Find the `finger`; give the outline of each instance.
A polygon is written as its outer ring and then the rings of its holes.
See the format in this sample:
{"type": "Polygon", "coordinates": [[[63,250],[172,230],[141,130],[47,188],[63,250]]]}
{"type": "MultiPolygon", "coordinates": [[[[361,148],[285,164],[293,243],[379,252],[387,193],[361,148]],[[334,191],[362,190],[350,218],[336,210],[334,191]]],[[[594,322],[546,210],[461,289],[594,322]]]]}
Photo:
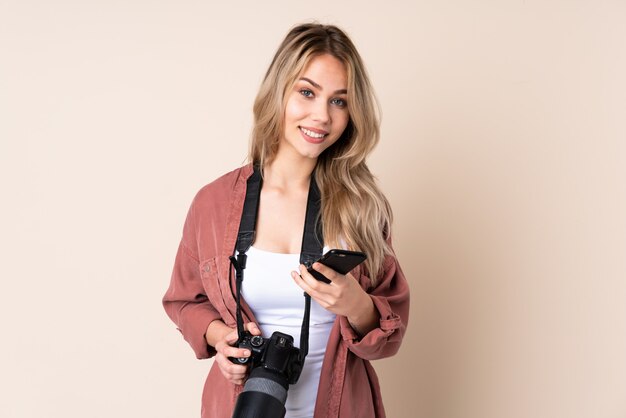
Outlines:
{"type": "Polygon", "coordinates": [[[314,277],[307,273],[301,275],[294,271],[292,274],[292,278],[297,285],[299,286],[317,302],[321,306],[325,308],[329,307],[329,299],[332,299],[332,295],[328,294],[333,290],[325,283],[317,281],[314,277]],[[308,274],[308,278],[305,278],[305,274],[308,274]],[[311,286],[309,282],[313,282],[311,286]]]}
{"type": "Polygon", "coordinates": [[[314,278],[311,274],[306,271],[306,266],[300,265],[299,273],[293,270],[291,274],[294,281],[307,293],[312,296],[316,292],[317,286],[320,282],[314,278]]]}
{"type": "Polygon", "coordinates": [[[229,352],[228,357],[237,358],[247,358],[251,356],[251,353],[249,349],[232,347],[228,350],[229,352]]]}
{"type": "Polygon", "coordinates": [[[235,347],[221,342],[216,345],[215,349],[225,357],[241,358],[242,357],[249,357],[251,354],[249,349],[235,347]]]}
{"type": "Polygon", "coordinates": [[[333,282],[336,280],[341,279],[342,275],[331,268],[321,263],[317,262],[315,262],[312,266],[312,268],[322,274],[327,278],[333,282]]]}
{"type": "Polygon", "coordinates": [[[219,355],[215,357],[221,370],[225,373],[232,376],[237,376],[241,377],[247,373],[248,367],[246,364],[241,364],[233,363],[230,358],[223,355],[219,355]]]}
{"type": "Polygon", "coordinates": [[[230,381],[234,384],[239,385],[243,385],[246,381],[248,377],[248,374],[246,373],[243,375],[234,375],[229,378],[230,381]]]}
{"type": "MultiPolygon", "coordinates": [[[[312,288],[316,290],[321,290],[325,288],[328,284],[326,282],[319,280],[309,272],[309,270],[305,265],[300,265],[300,274],[305,282],[312,288]]],[[[330,279],[329,277],[326,278],[330,279]]]]}
{"type": "MultiPolygon", "coordinates": [[[[317,279],[319,278],[315,275],[322,274],[317,271],[311,267],[309,268],[305,267],[304,265],[300,265],[300,273],[304,280],[308,282],[313,288],[316,288],[318,282],[319,283],[326,285],[328,281],[321,279],[317,279]]],[[[330,277],[323,276],[327,278],[326,279],[330,280],[332,278],[330,277]]]]}
{"type": "Polygon", "coordinates": [[[223,359],[219,360],[215,359],[218,361],[218,365],[222,373],[228,380],[238,384],[242,381],[247,377],[247,366],[234,364],[227,359],[223,359]]]}
{"type": "Polygon", "coordinates": [[[251,333],[253,335],[261,335],[261,331],[256,323],[252,322],[249,322],[244,325],[244,329],[245,329],[251,333]]]}
{"type": "Polygon", "coordinates": [[[319,303],[323,305],[323,299],[326,295],[326,293],[329,288],[327,284],[319,281],[313,276],[304,269],[303,268],[300,275],[296,272],[292,272],[292,277],[296,284],[302,288],[306,293],[319,303]]]}
{"type": "Polygon", "coordinates": [[[310,288],[298,272],[292,270],[291,275],[291,276],[294,281],[301,289],[310,294],[310,288]]]}

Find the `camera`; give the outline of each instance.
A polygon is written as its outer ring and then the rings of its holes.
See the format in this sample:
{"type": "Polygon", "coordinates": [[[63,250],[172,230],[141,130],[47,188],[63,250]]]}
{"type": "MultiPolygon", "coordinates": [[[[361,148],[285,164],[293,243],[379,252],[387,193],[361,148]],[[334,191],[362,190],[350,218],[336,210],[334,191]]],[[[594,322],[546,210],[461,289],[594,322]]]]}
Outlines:
{"type": "Polygon", "coordinates": [[[255,417],[274,418],[282,418],[285,414],[285,406],[289,384],[295,384],[299,379],[304,363],[304,357],[300,355],[300,349],[293,346],[293,336],[276,331],[268,338],[253,335],[245,331],[237,343],[238,347],[250,350],[250,357],[244,358],[230,358],[232,362],[238,364],[250,364],[250,373],[242,392],[238,397],[232,418],[251,418],[255,417]]]}

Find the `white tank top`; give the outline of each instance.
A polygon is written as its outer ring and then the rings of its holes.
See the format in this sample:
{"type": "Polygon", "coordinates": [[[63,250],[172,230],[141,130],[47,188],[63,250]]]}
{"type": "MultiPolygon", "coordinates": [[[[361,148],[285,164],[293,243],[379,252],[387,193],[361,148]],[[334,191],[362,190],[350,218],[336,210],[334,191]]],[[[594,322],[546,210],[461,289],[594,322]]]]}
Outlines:
{"type": "MultiPolygon", "coordinates": [[[[303,290],[295,284],[289,272],[298,270],[300,254],[285,254],[269,252],[251,247],[247,252],[247,260],[244,278],[242,285],[242,295],[252,310],[260,326],[263,337],[268,338],[275,330],[293,336],[295,346],[299,348],[301,328],[304,311],[304,303],[303,290]]],[[[321,307],[313,298],[311,302],[309,337],[309,350],[302,373],[297,384],[289,386],[285,418],[312,418],[319,384],[320,373],[329,335],[335,319],[335,315],[321,307]]]]}

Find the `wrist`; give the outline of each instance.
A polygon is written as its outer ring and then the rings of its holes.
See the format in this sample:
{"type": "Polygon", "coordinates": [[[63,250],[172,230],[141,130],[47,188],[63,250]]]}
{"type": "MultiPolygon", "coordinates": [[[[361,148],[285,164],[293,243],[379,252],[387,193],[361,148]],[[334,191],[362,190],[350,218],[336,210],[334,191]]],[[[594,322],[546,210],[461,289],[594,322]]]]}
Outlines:
{"type": "Polygon", "coordinates": [[[352,314],[347,317],[349,324],[360,337],[364,336],[376,327],[378,322],[378,314],[373,302],[369,296],[370,295],[365,294],[365,299],[357,305],[352,314]]]}

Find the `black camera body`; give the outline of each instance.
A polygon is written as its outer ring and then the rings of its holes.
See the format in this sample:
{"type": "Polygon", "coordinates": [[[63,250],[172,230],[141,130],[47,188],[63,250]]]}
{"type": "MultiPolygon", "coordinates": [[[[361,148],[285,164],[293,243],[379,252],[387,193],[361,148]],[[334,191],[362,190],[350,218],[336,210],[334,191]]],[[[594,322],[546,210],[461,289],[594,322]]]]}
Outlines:
{"type": "Polygon", "coordinates": [[[247,349],[251,352],[250,357],[235,358],[231,358],[232,362],[238,364],[250,364],[252,369],[260,367],[278,374],[284,376],[289,384],[295,384],[298,380],[302,371],[303,366],[303,362],[300,358],[300,350],[293,345],[294,340],[292,336],[276,331],[268,338],[264,338],[260,336],[255,336],[245,331],[237,343],[238,348],[247,349]]]}

